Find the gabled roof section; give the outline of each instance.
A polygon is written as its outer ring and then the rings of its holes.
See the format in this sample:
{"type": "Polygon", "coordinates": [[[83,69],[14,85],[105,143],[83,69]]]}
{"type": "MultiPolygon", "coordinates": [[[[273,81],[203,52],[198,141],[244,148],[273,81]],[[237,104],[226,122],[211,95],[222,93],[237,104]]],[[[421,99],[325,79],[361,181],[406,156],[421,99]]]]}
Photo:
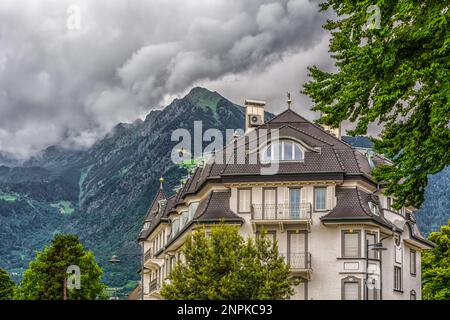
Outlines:
{"type": "MultiPolygon", "coordinates": [[[[315,175],[320,176],[324,174],[345,177],[351,175],[359,175],[367,179],[372,180],[370,173],[371,169],[367,158],[362,151],[355,148],[338,138],[329,132],[298,114],[291,109],[287,109],[254,130],[267,129],[269,135],[266,140],[270,141],[270,135],[271,129],[279,129],[280,138],[292,139],[302,144],[305,150],[303,161],[292,161],[280,162],[277,175],[283,176],[294,175],[298,178],[315,175]]],[[[182,204],[187,195],[196,193],[209,181],[222,181],[222,179],[250,179],[261,176],[262,168],[269,166],[260,162],[259,155],[256,163],[249,164],[250,155],[256,152],[246,138],[242,137],[229,144],[222,150],[215,152],[215,161],[209,162],[194,171],[183,186],[177,193],[176,204],[182,204]],[[238,141],[245,139],[246,150],[245,161],[237,161],[238,141]]],[[[373,158],[377,166],[387,161],[375,154],[373,158]]],[[[250,137],[255,140],[255,135],[250,137]]],[[[259,146],[261,149],[265,144],[259,146]]]]}
{"type": "Polygon", "coordinates": [[[175,205],[176,195],[174,195],[168,198],[160,199],[161,200],[166,200],[164,206],[159,209],[159,207],[156,208],[156,211],[150,211],[152,215],[153,214],[150,220],[145,221],[150,223],[149,229],[143,230],[139,236],[139,239],[146,239],[157,226],[163,221],[167,221],[168,216],[170,212],[174,206],[175,205]]]}
{"type": "Polygon", "coordinates": [[[162,188],[160,188],[154,199],[148,211],[145,221],[151,221],[152,219],[152,218],[158,210],[159,208],[159,201],[164,200],[166,200],[166,196],[162,188]]]}
{"type": "Polygon", "coordinates": [[[309,123],[309,121],[291,109],[288,109],[274,117],[265,124],[276,123],[284,123],[282,124],[289,123],[309,123]]]}

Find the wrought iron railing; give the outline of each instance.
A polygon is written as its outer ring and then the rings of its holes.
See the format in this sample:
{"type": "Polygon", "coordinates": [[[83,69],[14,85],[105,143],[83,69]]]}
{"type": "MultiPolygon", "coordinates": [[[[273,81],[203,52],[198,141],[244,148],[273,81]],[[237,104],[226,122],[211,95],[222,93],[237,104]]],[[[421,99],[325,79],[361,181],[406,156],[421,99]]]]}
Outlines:
{"type": "Polygon", "coordinates": [[[291,268],[292,269],[311,269],[311,254],[308,252],[302,252],[298,253],[283,253],[280,255],[284,256],[286,262],[291,268]]]}
{"type": "Polygon", "coordinates": [[[310,220],[312,217],[312,208],[311,203],[292,204],[286,203],[280,204],[252,204],[252,219],[257,220],[310,220]]]}
{"type": "Polygon", "coordinates": [[[144,255],[144,261],[148,261],[149,259],[153,258],[153,252],[152,248],[151,248],[147,250],[144,255]]]}
{"type": "Polygon", "coordinates": [[[153,279],[155,280],[150,281],[149,286],[149,293],[153,293],[152,292],[157,290],[160,289],[160,286],[157,279],[153,279]]]}

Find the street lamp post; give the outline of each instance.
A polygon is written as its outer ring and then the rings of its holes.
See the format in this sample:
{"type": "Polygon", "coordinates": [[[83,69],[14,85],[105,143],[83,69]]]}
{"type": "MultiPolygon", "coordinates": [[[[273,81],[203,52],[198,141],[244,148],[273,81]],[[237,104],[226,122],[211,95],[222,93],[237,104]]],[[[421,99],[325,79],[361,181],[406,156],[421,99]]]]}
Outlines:
{"type": "Polygon", "coordinates": [[[365,298],[367,301],[369,297],[368,292],[369,294],[368,279],[369,275],[368,271],[369,263],[369,247],[374,247],[370,249],[374,251],[380,253],[379,259],[380,277],[379,282],[380,280],[380,300],[382,300],[382,251],[387,250],[387,248],[383,247],[382,241],[386,239],[387,237],[380,239],[380,241],[376,243],[370,244],[368,239],[367,241],[366,239],[366,269],[365,290],[365,298]]]}
{"type": "MultiPolygon", "coordinates": [[[[142,249],[140,253],[122,253],[119,255],[131,256],[139,256],[140,258],[140,265],[141,281],[141,285],[140,300],[143,300],[144,296],[144,290],[143,286],[144,278],[144,261],[143,246],[142,249]]],[[[114,255],[110,258],[109,262],[112,264],[118,264],[122,262],[118,256],[118,255],[114,255]]]]}

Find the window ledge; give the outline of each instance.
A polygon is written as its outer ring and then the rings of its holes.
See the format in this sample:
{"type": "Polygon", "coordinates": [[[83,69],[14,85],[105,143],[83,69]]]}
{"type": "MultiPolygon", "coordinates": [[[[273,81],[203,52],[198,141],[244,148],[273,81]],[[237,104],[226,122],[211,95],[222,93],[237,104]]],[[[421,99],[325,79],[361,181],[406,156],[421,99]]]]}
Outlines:
{"type": "Polygon", "coordinates": [[[404,293],[404,291],[399,289],[393,289],[394,292],[403,293],[404,293]]]}

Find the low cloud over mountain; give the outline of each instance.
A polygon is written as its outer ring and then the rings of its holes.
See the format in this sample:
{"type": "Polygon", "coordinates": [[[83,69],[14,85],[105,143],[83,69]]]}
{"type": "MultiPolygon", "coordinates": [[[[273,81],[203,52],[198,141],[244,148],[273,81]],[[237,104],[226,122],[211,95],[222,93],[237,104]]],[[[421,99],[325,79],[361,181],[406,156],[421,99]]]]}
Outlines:
{"type": "Polygon", "coordinates": [[[175,96],[181,96],[195,85],[200,84],[222,92],[233,99],[240,99],[244,97],[266,99],[272,112],[284,107],[284,91],[291,90],[306,113],[308,101],[297,93],[307,76],[306,66],[314,64],[327,65],[329,61],[327,50],[328,35],[321,27],[327,15],[318,11],[317,0],[292,0],[276,1],[246,0],[184,1],[166,0],[162,1],[134,0],[97,1],[3,0],[0,4],[0,149],[24,158],[54,143],[73,148],[87,147],[96,141],[119,122],[131,121],[146,114],[149,110],[165,104],[175,96]],[[67,28],[67,23],[76,13],[71,6],[80,9],[80,29],[67,28]]]}

